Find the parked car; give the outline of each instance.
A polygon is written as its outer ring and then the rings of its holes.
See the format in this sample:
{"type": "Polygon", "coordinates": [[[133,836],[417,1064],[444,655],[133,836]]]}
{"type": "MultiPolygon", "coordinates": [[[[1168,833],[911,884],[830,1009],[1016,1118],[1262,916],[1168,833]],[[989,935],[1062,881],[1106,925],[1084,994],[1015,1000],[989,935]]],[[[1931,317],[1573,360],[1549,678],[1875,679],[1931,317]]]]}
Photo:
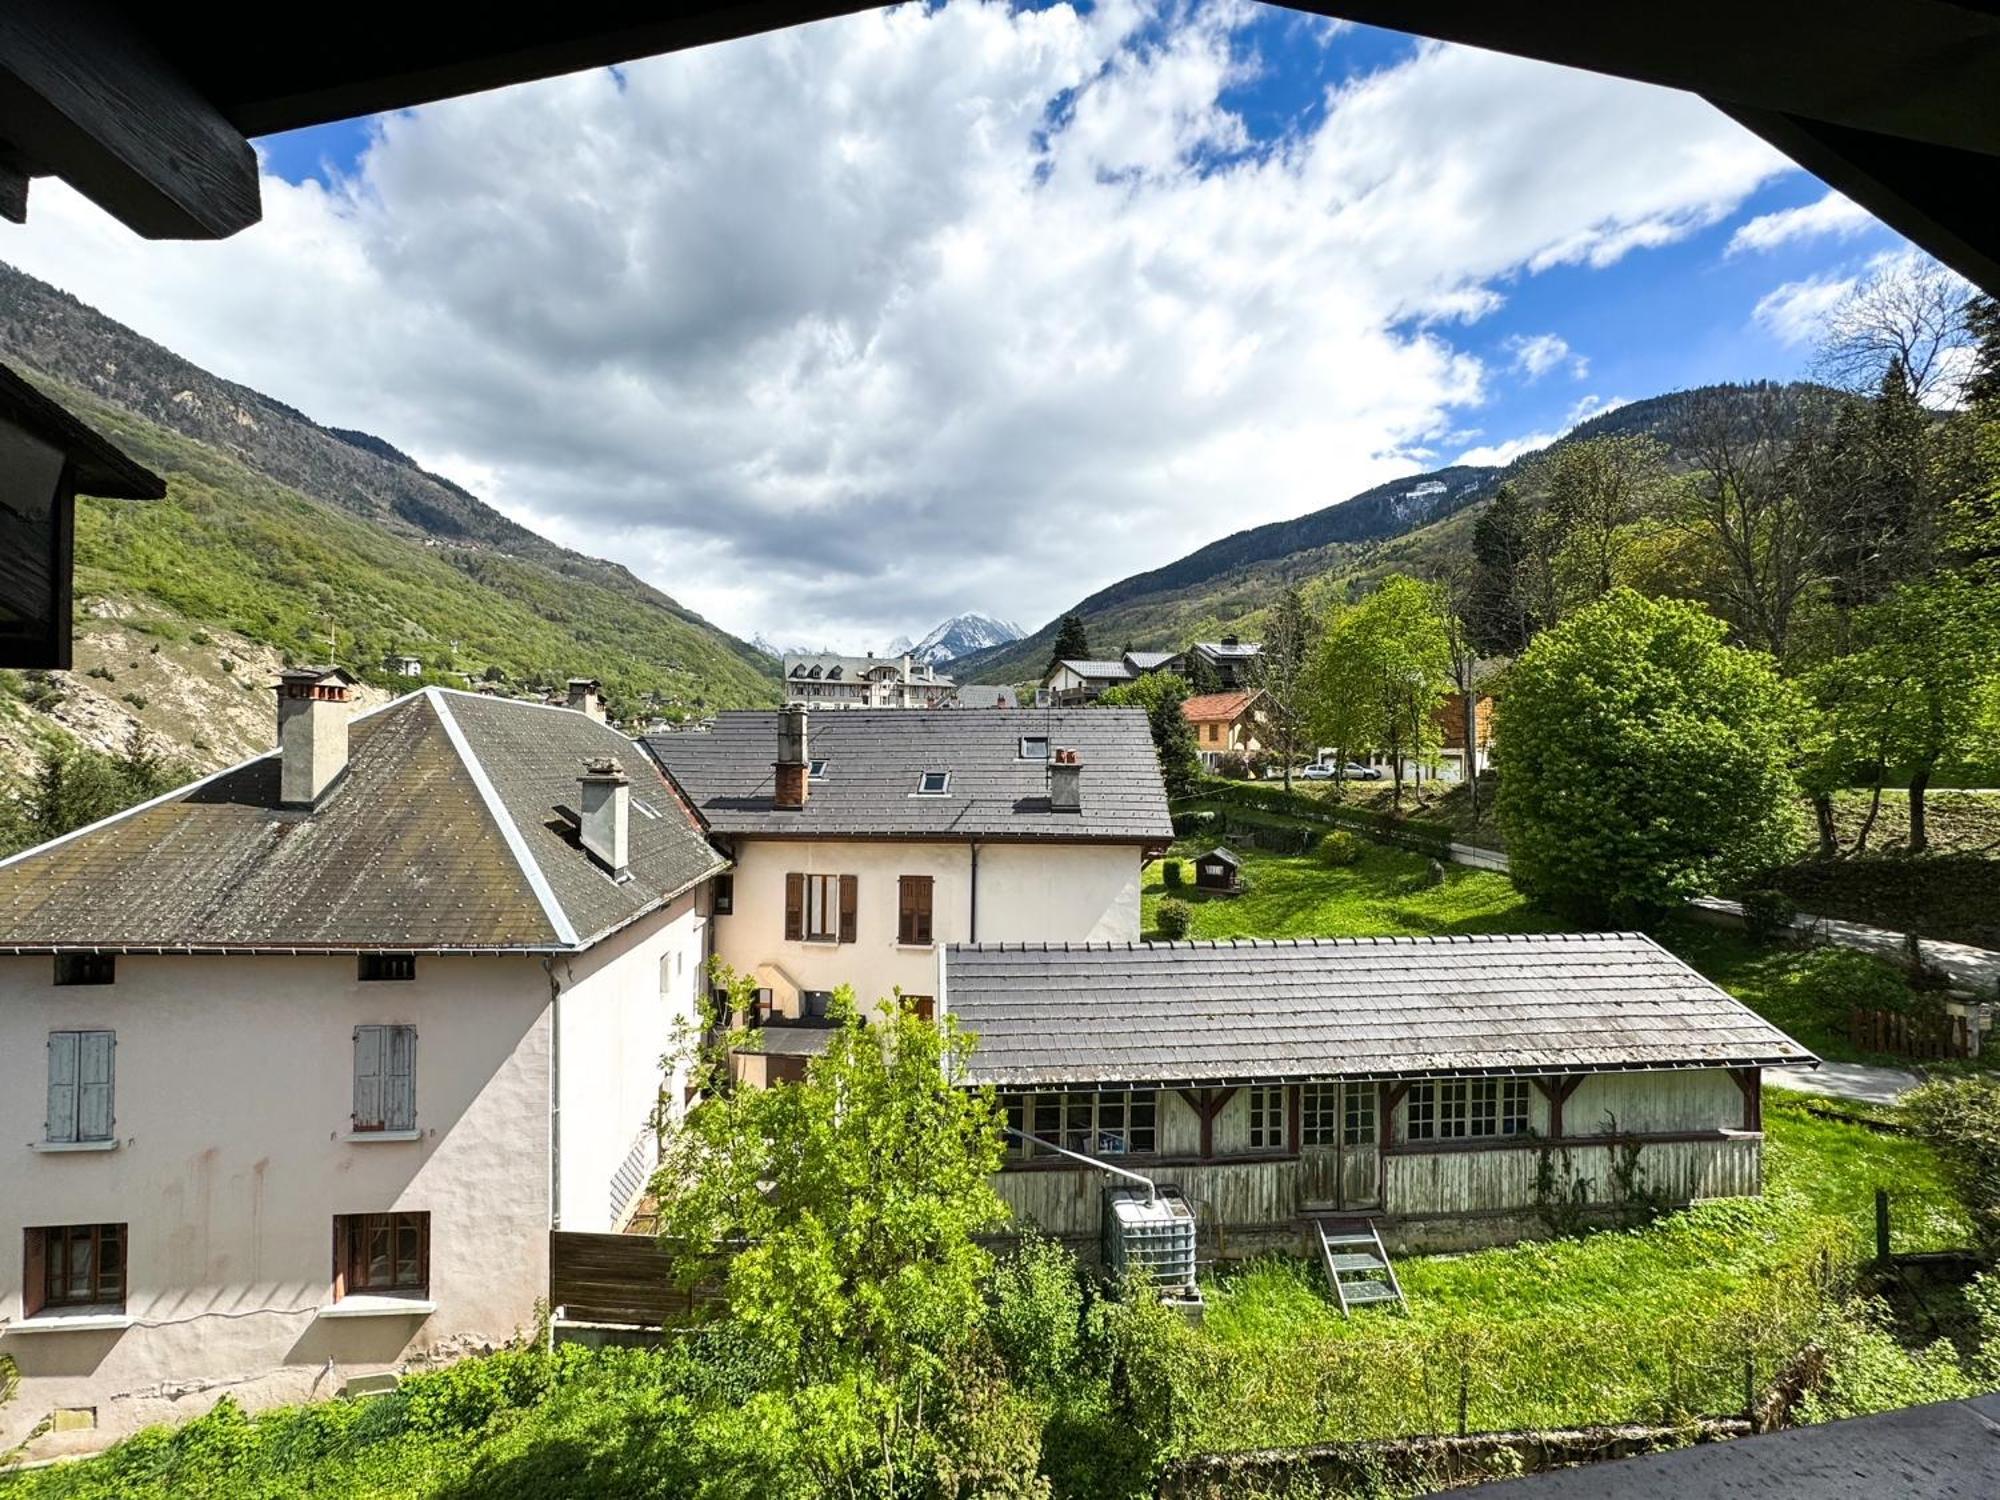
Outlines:
{"type": "Polygon", "coordinates": [[[1384,774],[1381,769],[1356,763],[1341,765],[1326,763],[1317,763],[1306,767],[1300,774],[1302,780],[1318,780],[1348,779],[1374,781],[1383,779],[1384,774]]]}

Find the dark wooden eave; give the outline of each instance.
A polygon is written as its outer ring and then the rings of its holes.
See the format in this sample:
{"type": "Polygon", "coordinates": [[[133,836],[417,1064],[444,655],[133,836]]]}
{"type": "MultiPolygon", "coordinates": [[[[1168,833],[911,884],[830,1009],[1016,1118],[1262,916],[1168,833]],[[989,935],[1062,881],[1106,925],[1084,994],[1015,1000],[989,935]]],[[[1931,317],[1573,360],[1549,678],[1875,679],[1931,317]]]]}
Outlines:
{"type": "Polygon", "coordinates": [[[6,365],[0,363],[0,415],[67,453],[74,480],[74,493],[112,499],[157,500],[166,495],[165,481],[130,458],[6,365]]]}

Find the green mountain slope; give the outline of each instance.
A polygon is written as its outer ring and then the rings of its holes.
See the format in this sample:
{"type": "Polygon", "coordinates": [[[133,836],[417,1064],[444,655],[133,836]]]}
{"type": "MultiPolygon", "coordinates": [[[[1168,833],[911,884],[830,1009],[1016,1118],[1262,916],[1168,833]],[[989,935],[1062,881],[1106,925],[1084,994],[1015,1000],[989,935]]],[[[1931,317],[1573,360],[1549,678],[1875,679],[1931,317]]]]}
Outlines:
{"type": "MultiPolygon", "coordinates": [[[[1231,630],[1253,635],[1261,628],[1262,613],[1285,587],[1335,572],[1365,576],[1468,548],[1473,517],[1503,482],[1547,449],[1526,453],[1505,467],[1457,466],[1394,480],[1302,517],[1248,529],[1204,546],[1173,563],[1114,582],[1071,607],[1084,617],[1094,655],[1115,657],[1123,648],[1178,649],[1194,639],[1231,630]]],[[[1019,641],[958,658],[952,668],[961,681],[1020,682],[1041,676],[1050,658],[1061,617],[1019,641]]],[[[1677,392],[1622,406],[1582,423],[1557,441],[1563,443],[1604,436],[1651,435],[1673,447],[1676,427],[1693,392],[1677,392]]]]}

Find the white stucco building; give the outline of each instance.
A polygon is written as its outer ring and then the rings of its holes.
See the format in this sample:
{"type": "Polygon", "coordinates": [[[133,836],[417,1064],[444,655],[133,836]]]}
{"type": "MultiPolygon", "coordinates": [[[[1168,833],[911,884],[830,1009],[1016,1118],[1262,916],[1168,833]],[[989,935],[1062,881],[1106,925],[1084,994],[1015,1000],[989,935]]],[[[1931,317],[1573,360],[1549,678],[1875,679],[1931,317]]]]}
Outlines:
{"type": "MultiPolygon", "coordinates": [[[[1129,942],[1139,938],[1141,870],[1146,856],[1172,840],[1165,794],[1145,715],[1141,710],[1095,708],[995,714],[741,712],[720,714],[708,731],[655,737],[644,742],[735,868],[719,880],[713,950],[737,972],[755,977],[773,1021],[815,1020],[830,992],[847,983],[866,1009],[897,991],[927,1000],[935,995],[939,945],[974,941],[1129,942]]],[[[809,1026],[771,1031],[750,1076],[787,1076],[824,1037],[809,1026]]]]}
{"type": "Polygon", "coordinates": [[[931,664],[904,653],[900,657],[852,656],[829,653],[787,654],[783,659],[786,702],[817,709],[906,708],[934,708],[946,704],[957,690],[953,678],[937,672],[931,664]]]}
{"type": "Polygon", "coordinates": [[[46,1424],[30,1455],[94,1447],[148,1423],[201,1414],[225,1391],[251,1406],[337,1394],[352,1380],[492,1345],[528,1329],[547,1286],[550,1230],[614,1230],[637,1200],[655,1158],[654,1109],[682,1096],[659,1062],[695,1014],[707,946],[709,881],[725,864],[641,749],[584,713],[428,688],[349,722],[345,674],[317,667],[288,672],[279,689],[280,750],[0,864],[0,1350],[20,1367],[21,1391],[0,1413],[0,1452],[46,1424]]]}

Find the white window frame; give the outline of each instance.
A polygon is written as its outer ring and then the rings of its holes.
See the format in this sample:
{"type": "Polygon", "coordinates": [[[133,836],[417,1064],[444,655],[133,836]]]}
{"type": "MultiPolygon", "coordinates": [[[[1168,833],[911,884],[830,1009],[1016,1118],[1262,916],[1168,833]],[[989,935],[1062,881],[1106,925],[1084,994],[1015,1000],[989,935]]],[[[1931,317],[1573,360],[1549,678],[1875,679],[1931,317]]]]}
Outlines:
{"type": "Polygon", "coordinates": [[[920,772],[919,784],[914,796],[949,796],[952,772],[948,771],[927,770],[920,772]],[[934,777],[940,782],[934,789],[929,784],[934,777]]]}
{"type": "Polygon", "coordinates": [[[1018,758],[1025,761],[1038,761],[1046,763],[1049,758],[1050,739],[1047,735],[1019,736],[1018,758]],[[1039,752],[1031,751],[1032,744],[1041,746],[1039,752]]]}
{"type": "Polygon", "coordinates": [[[1506,1139],[1527,1135],[1531,1127],[1529,1082],[1522,1078],[1477,1077],[1422,1080],[1411,1085],[1405,1107],[1405,1137],[1409,1142],[1506,1139]]]}
{"type": "Polygon", "coordinates": [[[1247,1127],[1248,1149],[1252,1151],[1281,1151],[1289,1148],[1289,1140],[1287,1127],[1288,1089],[1283,1085],[1252,1085],[1246,1089],[1248,1122],[1247,1127]]]}

